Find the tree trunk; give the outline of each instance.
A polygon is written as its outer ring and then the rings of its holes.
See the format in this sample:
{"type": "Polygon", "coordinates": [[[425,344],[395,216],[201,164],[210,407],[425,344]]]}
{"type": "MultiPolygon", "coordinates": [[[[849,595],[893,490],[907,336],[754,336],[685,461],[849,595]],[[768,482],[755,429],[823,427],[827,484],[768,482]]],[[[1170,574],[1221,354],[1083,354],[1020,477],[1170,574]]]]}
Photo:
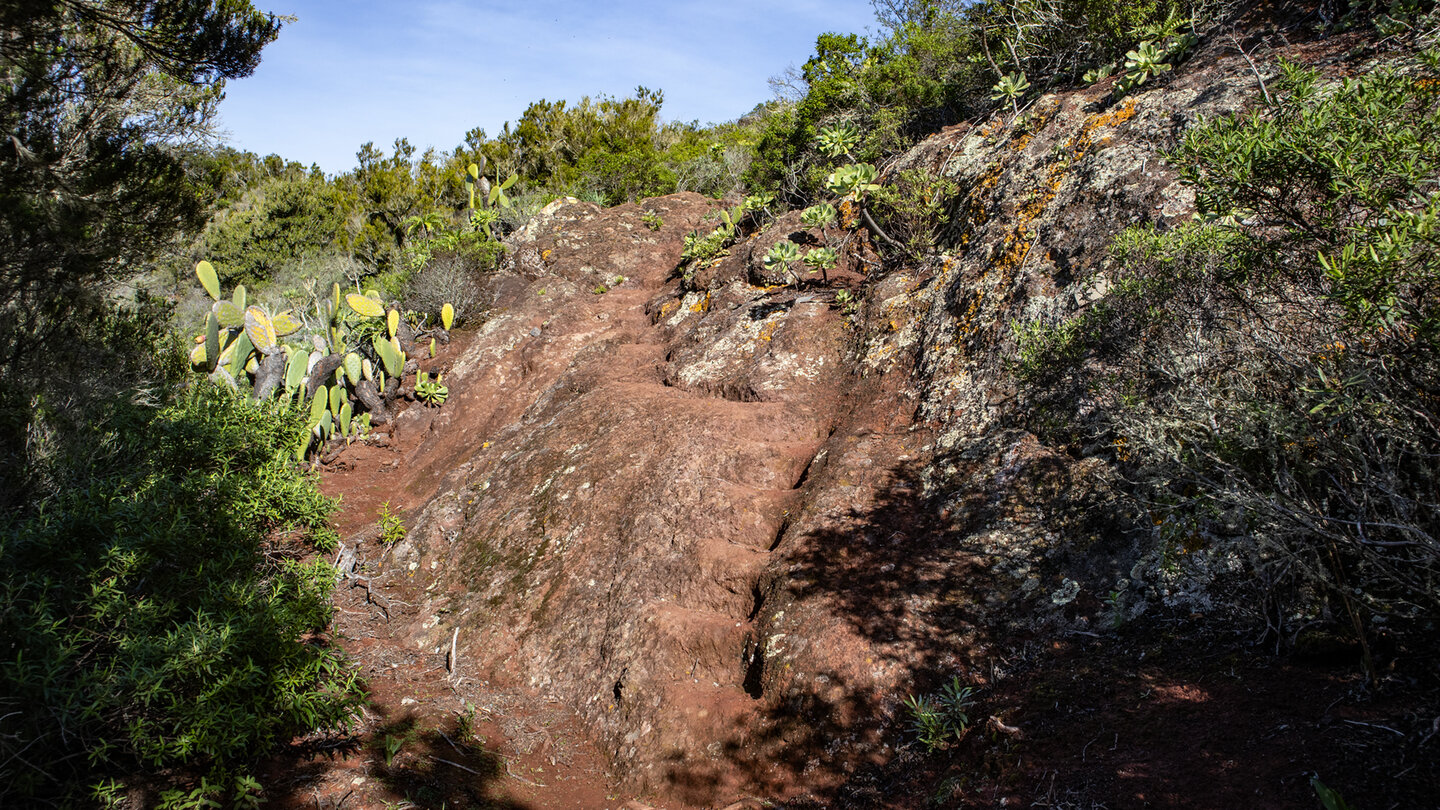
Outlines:
{"type": "Polygon", "coordinates": [[[390,414],[385,402],[379,394],[373,381],[362,379],[355,388],[355,393],[360,402],[371,415],[371,425],[377,425],[384,424],[390,420],[390,414]]]}
{"type": "Polygon", "coordinates": [[[321,384],[328,385],[335,371],[343,366],[343,356],[336,354],[331,354],[319,360],[311,370],[307,387],[307,398],[313,398],[321,384]]]}
{"type": "Polygon", "coordinates": [[[253,391],[253,396],[256,402],[267,400],[284,379],[287,365],[287,355],[282,351],[275,351],[265,356],[257,371],[253,391]]]}

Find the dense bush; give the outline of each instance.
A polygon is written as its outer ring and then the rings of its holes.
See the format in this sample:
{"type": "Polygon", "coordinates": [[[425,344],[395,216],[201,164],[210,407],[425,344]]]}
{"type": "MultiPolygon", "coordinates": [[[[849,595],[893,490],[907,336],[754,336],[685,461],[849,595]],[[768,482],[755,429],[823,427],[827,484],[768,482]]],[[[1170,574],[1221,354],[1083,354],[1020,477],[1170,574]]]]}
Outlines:
{"type": "Polygon", "coordinates": [[[327,625],[333,572],[324,562],[303,562],[308,540],[326,548],[335,541],[325,522],[332,505],[286,461],[303,426],[299,414],[253,406],[225,389],[206,384],[192,388],[164,407],[117,400],[96,414],[85,435],[87,457],[50,460],[65,468],[64,487],[23,513],[8,513],[0,525],[0,640],[0,801],[76,798],[105,775],[129,776],[176,767],[227,776],[298,732],[345,726],[358,705],[356,679],[338,654],[310,635],[327,625]]]}
{"type": "Polygon", "coordinates": [[[488,140],[480,130],[471,133],[465,150],[457,150],[457,155],[484,155],[492,165],[508,167],[520,176],[520,193],[541,191],[551,196],[568,195],[612,205],[687,189],[716,197],[735,189],[748,160],[744,143],[747,127],[738,123],[701,128],[697,123],[667,122],[662,120],[663,92],[641,87],[630,98],[583,98],[577,102],[542,100],[531,104],[513,126],[507,123],[498,137],[488,140]]]}
{"type": "Polygon", "coordinates": [[[1268,599],[1249,602],[1276,632],[1318,617],[1341,619],[1363,645],[1375,624],[1400,630],[1440,618],[1440,452],[1440,206],[1440,53],[1428,52],[1420,63],[1398,65],[1325,87],[1314,73],[1286,63],[1274,103],[1248,115],[1219,119],[1192,129],[1168,157],[1196,189],[1203,220],[1166,233],[1140,228],[1123,233],[1114,246],[1124,271],[1098,305],[1057,327],[1021,327],[1023,368],[1034,385],[1067,368],[1075,385],[1061,395],[1114,390],[1101,430],[1136,483],[1134,491],[1155,524],[1159,557],[1205,559],[1222,569],[1237,562],[1268,599]]]}
{"type": "Polygon", "coordinates": [[[225,284],[255,285],[269,280],[288,266],[315,258],[340,245],[344,232],[346,201],[342,194],[321,176],[307,174],[297,177],[269,178],[248,189],[237,203],[214,213],[200,241],[199,250],[216,268],[225,284]]]}

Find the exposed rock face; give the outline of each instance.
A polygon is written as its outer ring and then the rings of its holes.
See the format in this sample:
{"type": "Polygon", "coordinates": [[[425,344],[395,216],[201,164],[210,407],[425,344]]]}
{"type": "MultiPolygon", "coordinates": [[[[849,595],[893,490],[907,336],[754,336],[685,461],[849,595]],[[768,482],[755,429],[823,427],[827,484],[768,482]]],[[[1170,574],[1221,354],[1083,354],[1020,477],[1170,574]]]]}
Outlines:
{"type": "MultiPolygon", "coordinates": [[[[984,658],[987,612],[1012,600],[1047,605],[1065,573],[1094,594],[1128,571],[1132,555],[1115,524],[1100,521],[1105,464],[1041,444],[1010,419],[1016,394],[1005,371],[1014,319],[1070,312],[1091,294],[1073,280],[1105,263],[1109,238],[1127,224],[1188,218],[1194,200],[1155,153],[1199,117],[1239,109],[1254,91],[1245,62],[1216,45],[1191,58],[1206,67],[1116,102],[1109,83],[1038,100],[1018,129],[1007,118],[952,128],[918,146],[886,171],[919,167],[959,182],[950,250],[867,279],[859,312],[771,285],[760,260],[774,241],[806,236],[794,213],[683,281],[676,274],[686,232],[713,228],[717,203],[687,193],[606,210],[575,201],[558,201],[512,238],[509,266],[490,280],[494,313],[448,376],[452,397],[440,412],[412,409],[400,417],[400,429],[431,431],[409,460],[411,493],[430,499],[395,557],[427,582],[430,599],[409,636],[421,649],[442,649],[459,626],[463,660],[508,672],[573,707],[611,754],[618,774],[699,804],[734,786],[760,790],[803,772],[813,787],[840,778],[861,757],[885,757],[884,734],[904,695],[984,658]],[[658,232],[641,222],[646,211],[661,215],[658,232]]],[[[1084,598],[1056,620],[1085,622],[1084,598]]]]}

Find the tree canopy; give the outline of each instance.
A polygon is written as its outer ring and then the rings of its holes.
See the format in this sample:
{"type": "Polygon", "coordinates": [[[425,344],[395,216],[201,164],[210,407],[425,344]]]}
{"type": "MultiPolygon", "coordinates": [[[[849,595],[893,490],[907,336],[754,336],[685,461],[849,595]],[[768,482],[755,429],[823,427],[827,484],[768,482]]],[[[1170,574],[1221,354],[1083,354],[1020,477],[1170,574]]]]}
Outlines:
{"type": "Polygon", "coordinates": [[[250,74],[258,63],[262,48],[276,37],[283,21],[238,0],[6,0],[0,3],[0,169],[0,412],[0,452],[13,453],[27,422],[39,379],[70,349],[83,313],[101,306],[111,284],[130,275],[180,233],[201,226],[205,213],[184,168],[182,153],[205,137],[226,80],[250,74]]]}

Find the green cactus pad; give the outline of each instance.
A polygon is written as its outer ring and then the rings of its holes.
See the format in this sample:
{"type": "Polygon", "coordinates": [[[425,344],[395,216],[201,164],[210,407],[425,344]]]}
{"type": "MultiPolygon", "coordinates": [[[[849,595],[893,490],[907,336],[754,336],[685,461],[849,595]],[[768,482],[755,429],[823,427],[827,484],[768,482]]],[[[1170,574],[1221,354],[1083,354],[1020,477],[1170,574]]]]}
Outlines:
{"type": "Polygon", "coordinates": [[[206,348],[205,343],[201,342],[192,349],[189,358],[190,364],[198,370],[204,369],[207,364],[206,348]]]}
{"type": "Polygon", "coordinates": [[[387,324],[387,328],[390,338],[396,338],[400,318],[398,310],[391,309],[386,314],[387,324]]]}
{"type": "Polygon", "coordinates": [[[437,352],[437,346],[435,338],[431,338],[429,345],[429,355],[432,359],[436,356],[437,352]]]}
{"type": "Polygon", "coordinates": [[[338,384],[330,388],[329,399],[329,410],[333,413],[338,413],[346,399],[342,387],[338,384]]]}
{"type": "Polygon", "coordinates": [[[377,354],[384,366],[386,372],[391,376],[398,376],[403,366],[403,361],[399,353],[391,343],[377,335],[374,339],[374,346],[377,354]]]}
{"type": "Polygon", "coordinates": [[[265,354],[269,354],[278,349],[278,340],[275,329],[271,320],[264,310],[257,306],[250,306],[245,311],[245,330],[255,348],[265,354]]]}
{"type": "Polygon", "coordinates": [[[455,313],[453,305],[447,302],[441,307],[441,319],[443,328],[448,331],[452,328],[454,320],[455,313]]]}
{"type": "Polygon", "coordinates": [[[232,303],[243,312],[247,305],[247,293],[244,285],[237,285],[232,295],[232,303]]]}
{"type": "Polygon", "coordinates": [[[195,272],[207,293],[215,300],[219,300],[220,294],[220,287],[218,277],[212,264],[202,259],[195,265],[195,272]]]}
{"type": "Polygon", "coordinates": [[[375,379],[373,363],[367,358],[362,358],[362,362],[361,366],[363,379],[372,381],[375,379]]]}
{"type": "Polygon", "coordinates": [[[271,322],[276,334],[277,338],[285,337],[299,331],[303,325],[300,319],[294,315],[293,310],[285,310],[271,319],[271,322]]]}
{"type": "Polygon", "coordinates": [[[344,357],[344,371],[347,378],[352,386],[357,385],[362,377],[363,368],[362,359],[358,354],[351,352],[344,357]]]}
{"type": "Polygon", "coordinates": [[[364,317],[374,318],[385,315],[385,310],[382,304],[367,296],[351,293],[346,296],[346,303],[358,314],[364,317]]]}
{"type": "Polygon", "coordinates": [[[315,395],[311,402],[309,412],[309,423],[313,425],[319,423],[322,414],[328,409],[329,399],[328,390],[325,386],[321,386],[317,390],[315,395]]]}
{"type": "Polygon", "coordinates": [[[217,365],[221,350],[219,328],[219,321],[213,312],[207,316],[205,351],[205,370],[212,373],[217,365]]]}
{"type": "Polygon", "coordinates": [[[228,364],[231,375],[238,379],[243,372],[247,365],[253,350],[253,345],[246,332],[241,331],[233,343],[228,364]]]}
{"type": "Polygon", "coordinates": [[[216,316],[221,327],[227,329],[240,328],[244,326],[244,309],[229,300],[220,300],[213,305],[212,310],[216,316]]]}
{"type": "Polygon", "coordinates": [[[342,407],[339,414],[339,419],[342,435],[349,436],[351,432],[351,427],[353,411],[351,403],[347,402],[342,407]]]}
{"type": "Polygon", "coordinates": [[[308,358],[306,354],[300,351],[296,351],[290,355],[287,365],[285,381],[286,391],[292,393],[299,388],[305,374],[308,358]]]}

